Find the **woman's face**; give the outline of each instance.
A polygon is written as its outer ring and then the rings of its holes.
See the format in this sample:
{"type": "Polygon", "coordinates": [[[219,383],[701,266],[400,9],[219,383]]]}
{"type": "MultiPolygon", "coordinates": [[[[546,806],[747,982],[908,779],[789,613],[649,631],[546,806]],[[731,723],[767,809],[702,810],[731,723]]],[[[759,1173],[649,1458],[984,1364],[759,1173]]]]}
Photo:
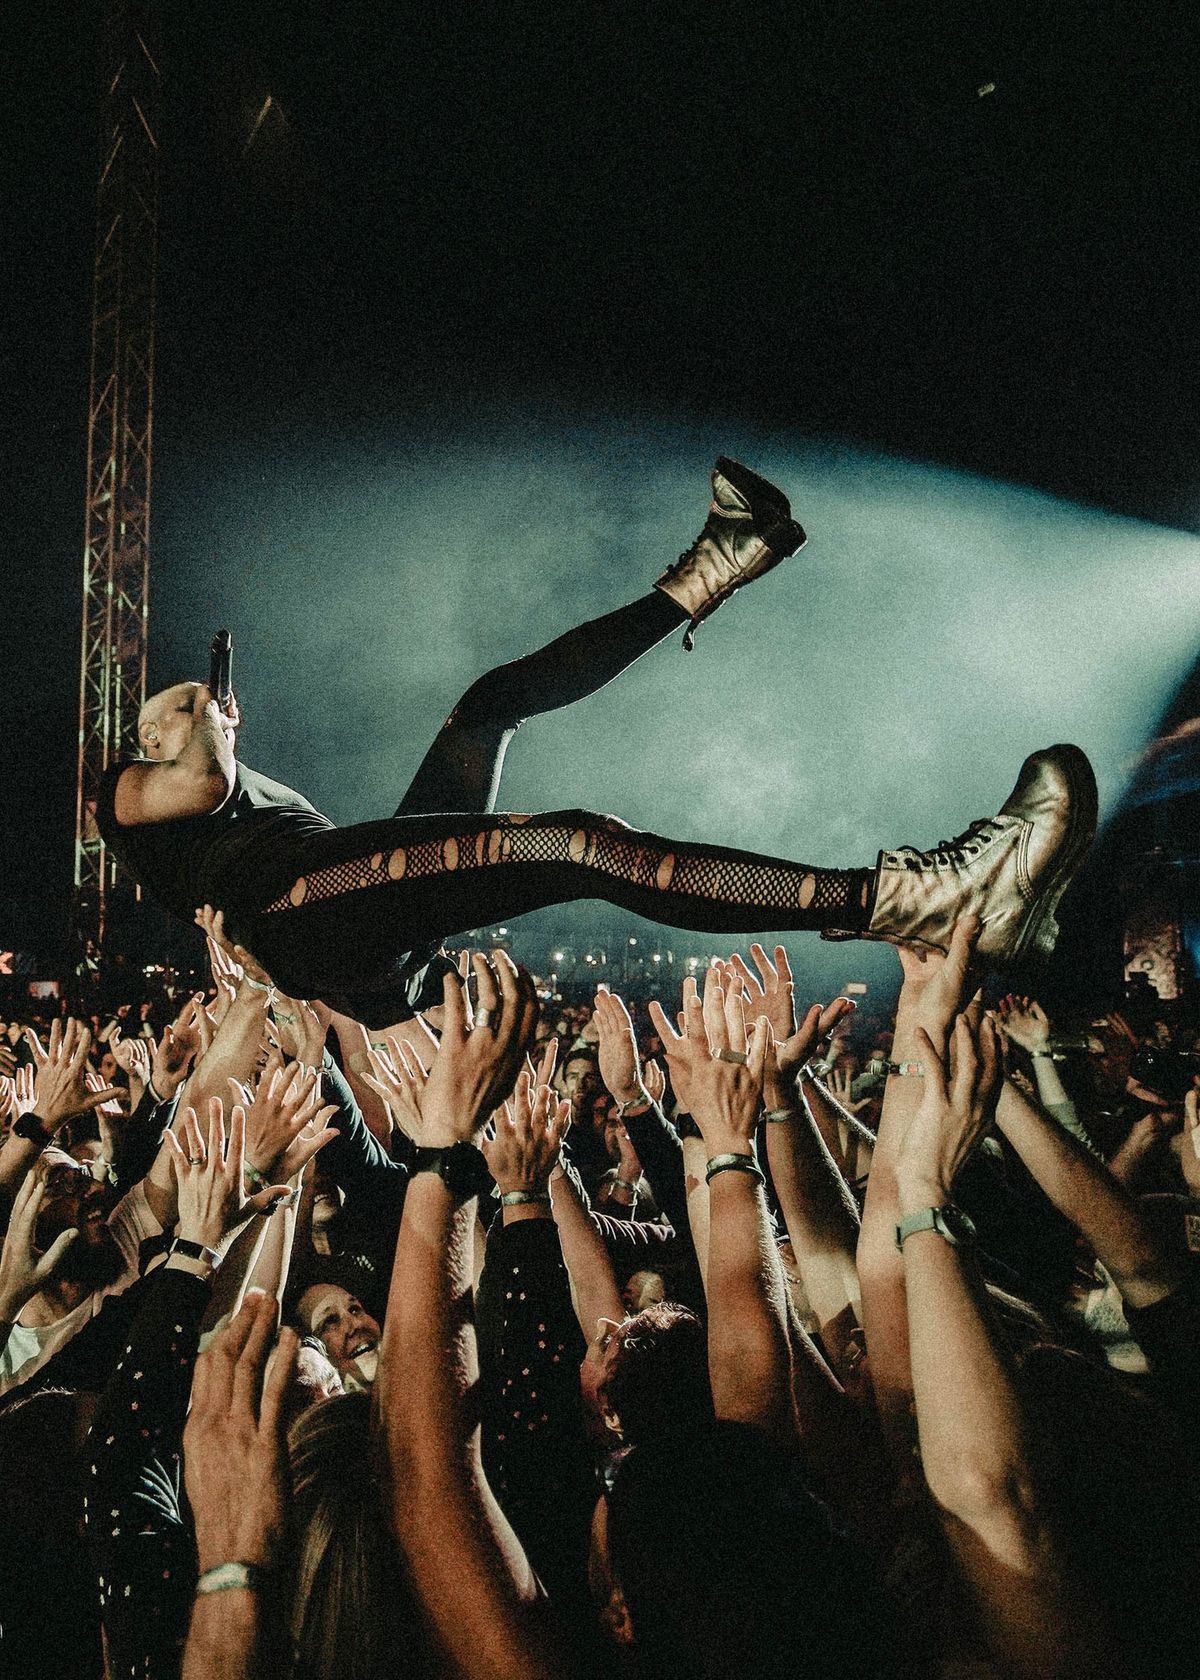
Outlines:
{"type": "Polygon", "coordinates": [[[349,1372],[361,1374],[354,1361],[377,1351],[381,1335],[381,1328],[357,1299],[339,1285],[314,1285],[301,1296],[299,1313],[310,1333],[321,1338],[328,1350],[331,1362],[342,1378],[349,1372]]]}

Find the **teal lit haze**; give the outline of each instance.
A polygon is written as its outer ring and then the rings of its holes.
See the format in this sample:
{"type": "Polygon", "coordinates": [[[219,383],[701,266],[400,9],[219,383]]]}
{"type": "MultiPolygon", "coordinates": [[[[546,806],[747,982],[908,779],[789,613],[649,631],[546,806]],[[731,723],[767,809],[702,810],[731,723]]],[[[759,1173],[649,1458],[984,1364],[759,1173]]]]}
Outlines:
{"type": "MultiPolygon", "coordinates": [[[[500,806],[515,811],[585,805],[679,838],[739,845],[824,865],[869,865],[882,845],[932,844],[997,808],[1028,751],[1056,740],[1073,740],[1091,755],[1100,785],[1102,819],[1119,801],[1136,759],[1195,657],[1200,623],[1200,557],[1194,536],[1063,502],[1040,492],[820,441],[698,424],[569,416],[525,409],[425,416],[410,428],[316,439],[251,427],[183,464],[159,461],[151,684],[202,674],[209,635],[221,623],[233,629],[245,762],[299,788],[338,823],[389,815],[457,694],[481,672],[641,593],[701,528],[713,456],[730,452],[784,487],[809,535],[808,546],[705,622],[689,655],[675,636],[590,700],[526,723],[509,752],[500,806]],[[203,520],[190,495],[199,475],[205,483],[203,520]]],[[[603,905],[583,903],[526,918],[530,943],[570,945],[706,953],[704,937],[663,933],[603,905]]],[[[815,992],[894,972],[886,952],[790,936],[800,980],[815,992]]]]}

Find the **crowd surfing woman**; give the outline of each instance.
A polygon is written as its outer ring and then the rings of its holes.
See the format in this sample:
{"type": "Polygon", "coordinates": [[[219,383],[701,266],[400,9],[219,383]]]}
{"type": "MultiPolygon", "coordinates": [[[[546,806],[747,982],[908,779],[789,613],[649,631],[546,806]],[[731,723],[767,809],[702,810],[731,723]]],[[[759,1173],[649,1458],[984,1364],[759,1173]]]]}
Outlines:
{"type": "Polygon", "coordinates": [[[280,986],[379,1028],[437,1003],[441,965],[430,965],[443,939],[550,905],[591,896],[679,928],[732,934],[772,927],[945,946],[956,910],[988,906],[981,950],[1003,961],[1054,949],[1054,908],[1090,842],[1096,818],[1095,778],[1079,749],[1061,745],[1029,758],[1001,812],[933,850],[884,850],[874,865],[832,869],[635,831],[613,818],[580,808],[535,814],[496,813],[506,748],[523,720],[592,694],[685,622],[688,634],[740,587],[772,570],[806,540],[783,493],[744,466],[721,456],[711,474],[712,498],[701,535],[643,597],[477,680],[455,706],[392,817],[337,829],[301,795],[240,763],[234,754],[241,715],[232,694],[223,712],[203,683],[181,682],[147,700],[137,725],[144,758],[110,768],[101,787],[96,822],[114,854],[164,908],[187,921],[220,912],[232,936],[254,952],[280,986]]]}

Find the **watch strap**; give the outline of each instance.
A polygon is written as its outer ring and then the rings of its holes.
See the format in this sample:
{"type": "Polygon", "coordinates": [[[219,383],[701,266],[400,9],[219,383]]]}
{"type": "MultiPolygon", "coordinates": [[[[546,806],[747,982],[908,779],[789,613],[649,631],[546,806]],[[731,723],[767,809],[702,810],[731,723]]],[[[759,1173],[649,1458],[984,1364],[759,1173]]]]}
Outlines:
{"type": "Polygon", "coordinates": [[[488,1194],[494,1183],[483,1152],[469,1142],[461,1141],[453,1145],[444,1147],[417,1146],[412,1159],[411,1173],[432,1172],[441,1178],[451,1192],[466,1199],[475,1196],[488,1194]]]}
{"type": "Polygon", "coordinates": [[[219,1267],[222,1257],[218,1251],[206,1245],[185,1238],[177,1237],[172,1242],[168,1250],[168,1257],[173,1254],[178,1254],[186,1258],[205,1263],[214,1271],[219,1267]]]}
{"type": "Polygon", "coordinates": [[[39,1142],[44,1147],[52,1141],[55,1134],[53,1127],[47,1129],[48,1122],[33,1110],[18,1119],[11,1128],[13,1135],[31,1142],[39,1142]]]}
{"type": "Polygon", "coordinates": [[[909,1216],[896,1225],[896,1246],[900,1250],[909,1236],[927,1230],[933,1230],[952,1246],[957,1247],[974,1236],[974,1225],[953,1203],[925,1208],[909,1216]]]}

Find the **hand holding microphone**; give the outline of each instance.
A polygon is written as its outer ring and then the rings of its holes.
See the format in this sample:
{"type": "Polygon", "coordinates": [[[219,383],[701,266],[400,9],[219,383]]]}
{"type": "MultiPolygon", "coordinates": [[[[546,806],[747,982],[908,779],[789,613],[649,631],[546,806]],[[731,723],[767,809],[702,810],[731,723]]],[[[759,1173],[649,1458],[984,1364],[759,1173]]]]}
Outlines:
{"type": "Polygon", "coordinates": [[[210,671],[208,689],[215,700],[224,720],[237,729],[241,722],[236,700],[233,694],[231,681],[232,661],[232,637],[228,629],[220,629],[214,634],[210,647],[210,671]]]}

